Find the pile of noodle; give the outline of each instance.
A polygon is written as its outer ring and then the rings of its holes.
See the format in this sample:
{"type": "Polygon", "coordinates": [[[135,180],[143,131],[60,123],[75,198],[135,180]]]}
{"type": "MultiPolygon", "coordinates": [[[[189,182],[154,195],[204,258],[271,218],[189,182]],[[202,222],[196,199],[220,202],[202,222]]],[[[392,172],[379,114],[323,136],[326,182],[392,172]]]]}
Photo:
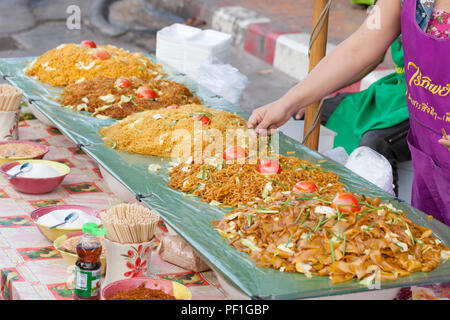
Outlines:
{"type": "Polygon", "coordinates": [[[227,130],[236,129],[246,132],[246,121],[240,117],[225,111],[212,109],[199,105],[184,105],[177,109],[167,109],[151,110],[133,114],[107,127],[98,130],[103,137],[106,144],[116,149],[140,154],[185,159],[196,157],[197,153],[201,157],[203,153],[208,154],[222,153],[224,148],[220,142],[226,135],[227,130]],[[210,119],[209,123],[205,124],[192,120],[196,116],[202,117],[206,116],[210,119]],[[198,152],[194,155],[194,147],[198,152]]]}
{"type": "Polygon", "coordinates": [[[64,90],[59,101],[62,105],[78,111],[89,111],[93,116],[105,118],[123,118],[133,113],[148,110],[164,108],[173,105],[197,104],[201,103],[200,99],[194,96],[190,90],[183,84],[168,80],[144,80],[133,77],[128,79],[132,83],[130,87],[126,88],[119,88],[114,86],[115,79],[106,77],[100,77],[69,85],[64,90]],[[136,91],[141,87],[150,88],[158,94],[158,98],[152,99],[138,98],[136,91]]]}
{"type": "Polygon", "coordinates": [[[249,254],[249,258],[255,262],[258,267],[273,268],[285,272],[299,272],[309,277],[313,275],[329,276],[333,284],[340,283],[356,277],[364,285],[372,285],[376,281],[392,280],[418,272],[427,272],[432,270],[449,257],[449,247],[444,247],[441,241],[432,235],[432,230],[415,224],[405,216],[404,212],[395,208],[390,204],[382,204],[379,199],[372,199],[354,195],[360,203],[360,210],[350,213],[338,212],[329,206],[334,194],[326,192],[307,197],[294,194],[279,193],[271,201],[250,207],[237,209],[225,215],[221,221],[213,221],[214,228],[238,250],[249,254]]]}
{"type": "Polygon", "coordinates": [[[24,70],[25,74],[53,86],[64,86],[101,76],[114,78],[134,76],[146,80],[152,79],[159,75],[165,75],[160,65],[152,63],[150,59],[143,57],[141,53],[131,53],[123,49],[108,45],[95,48],[89,48],[76,44],[63,44],[45,53],[29,64],[24,70]],[[93,54],[98,49],[104,49],[112,56],[107,60],[93,59],[93,54]]]}
{"type": "Polygon", "coordinates": [[[320,190],[331,192],[343,191],[343,186],[338,180],[338,175],[332,172],[327,172],[305,160],[300,160],[295,157],[287,157],[279,155],[278,160],[282,168],[280,174],[262,174],[257,171],[258,162],[250,159],[241,164],[236,161],[229,163],[220,160],[215,163],[195,164],[180,164],[171,170],[170,174],[169,187],[180,190],[191,195],[199,196],[202,201],[214,204],[220,204],[227,207],[235,207],[239,205],[251,205],[256,201],[263,199],[270,200],[270,196],[279,192],[290,191],[298,181],[313,181],[320,190]]]}

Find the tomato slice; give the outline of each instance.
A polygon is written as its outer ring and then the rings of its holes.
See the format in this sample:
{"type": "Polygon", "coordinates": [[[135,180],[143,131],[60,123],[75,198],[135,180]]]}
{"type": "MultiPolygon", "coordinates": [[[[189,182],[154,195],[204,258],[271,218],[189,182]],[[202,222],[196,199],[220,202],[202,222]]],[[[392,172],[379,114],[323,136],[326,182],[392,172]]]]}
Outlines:
{"type": "Polygon", "coordinates": [[[192,117],[191,119],[194,121],[200,121],[203,125],[207,125],[210,124],[211,120],[206,114],[200,114],[202,115],[197,115],[192,117]]]}
{"type": "Polygon", "coordinates": [[[350,193],[341,193],[343,194],[338,194],[333,200],[331,206],[335,209],[340,211],[341,212],[356,212],[360,210],[360,206],[358,200],[350,193]]]}
{"type": "Polygon", "coordinates": [[[114,86],[118,88],[124,89],[130,87],[132,85],[131,81],[125,78],[120,78],[116,80],[114,86]]]}
{"type": "Polygon", "coordinates": [[[223,159],[227,160],[244,158],[248,155],[244,148],[243,148],[239,146],[231,146],[227,148],[226,148],[223,154],[223,159]]]}
{"type": "Polygon", "coordinates": [[[277,161],[269,159],[264,159],[262,160],[261,160],[257,168],[257,171],[264,174],[277,174],[281,172],[281,167],[279,163],[277,161]]]}
{"type": "Polygon", "coordinates": [[[92,57],[95,59],[107,60],[112,56],[106,50],[102,49],[99,49],[95,51],[92,57]]]}
{"type": "Polygon", "coordinates": [[[168,106],[167,109],[178,109],[181,107],[178,105],[170,105],[172,106],[168,106]]]}
{"type": "Polygon", "coordinates": [[[302,192],[309,193],[313,193],[317,191],[318,189],[314,182],[310,181],[299,181],[293,188],[293,192],[297,192],[298,193],[302,192]]]}
{"type": "Polygon", "coordinates": [[[89,48],[96,48],[97,46],[94,41],[89,40],[85,40],[81,42],[81,46],[89,48]]]}
{"type": "Polygon", "coordinates": [[[137,90],[137,97],[140,98],[150,99],[154,99],[158,97],[158,94],[153,90],[149,88],[141,87],[137,90]]]}

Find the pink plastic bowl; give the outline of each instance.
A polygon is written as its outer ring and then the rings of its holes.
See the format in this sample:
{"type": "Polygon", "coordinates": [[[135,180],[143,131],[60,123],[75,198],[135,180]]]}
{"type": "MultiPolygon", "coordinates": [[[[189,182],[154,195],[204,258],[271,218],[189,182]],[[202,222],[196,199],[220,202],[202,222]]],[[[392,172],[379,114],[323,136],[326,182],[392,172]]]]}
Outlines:
{"type": "Polygon", "coordinates": [[[14,156],[6,158],[0,156],[0,164],[4,164],[8,162],[20,160],[31,159],[42,159],[46,153],[47,154],[49,151],[49,147],[45,145],[35,142],[23,140],[11,140],[9,141],[4,141],[0,142],[0,145],[11,144],[27,144],[41,149],[42,153],[36,156],[31,158],[26,156],[22,157],[14,157],[14,156]]]}
{"type": "Polygon", "coordinates": [[[0,172],[9,177],[10,175],[6,173],[14,167],[22,164],[26,162],[35,163],[40,163],[49,165],[56,168],[61,172],[61,176],[46,178],[27,178],[18,176],[8,181],[11,183],[11,184],[17,191],[28,194],[43,194],[51,192],[59,186],[67,175],[70,173],[70,168],[63,164],[56,162],[44,160],[22,160],[18,161],[12,162],[5,164],[0,167],[0,172]]]}
{"type": "Polygon", "coordinates": [[[66,228],[63,226],[59,227],[49,230],[47,226],[42,225],[37,222],[39,218],[53,211],[58,210],[69,210],[74,209],[82,211],[89,215],[93,216],[100,219],[100,211],[93,208],[84,206],[76,205],[53,205],[39,208],[33,211],[30,215],[33,222],[37,225],[39,230],[48,240],[53,241],[59,237],[65,234],[67,235],[76,232],[80,232],[81,228],[72,229],[66,228]]]}
{"type": "Polygon", "coordinates": [[[175,298],[183,300],[192,300],[192,294],[189,288],[177,282],[163,279],[155,279],[143,277],[139,277],[137,278],[125,279],[116,281],[109,284],[101,289],[101,299],[107,300],[113,297],[118,291],[137,288],[144,282],[146,288],[152,289],[161,290],[168,294],[175,296],[175,298]]]}

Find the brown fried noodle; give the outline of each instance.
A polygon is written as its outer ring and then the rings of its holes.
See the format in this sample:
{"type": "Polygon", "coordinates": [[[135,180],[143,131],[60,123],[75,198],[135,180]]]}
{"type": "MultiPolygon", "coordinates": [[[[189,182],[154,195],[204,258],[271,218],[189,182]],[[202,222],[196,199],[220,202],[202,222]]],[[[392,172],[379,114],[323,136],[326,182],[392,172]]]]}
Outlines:
{"type": "Polygon", "coordinates": [[[355,195],[362,205],[359,211],[351,213],[339,213],[329,207],[329,202],[333,199],[333,195],[325,192],[306,197],[295,194],[278,193],[272,200],[266,203],[260,203],[254,207],[243,207],[226,214],[221,221],[213,221],[213,227],[238,250],[249,254],[249,258],[259,267],[273,268],[285,272],[298,272],[310,277],[314,275],[329,276],[333,284],[356,278],[366,285],[378,280],[392,280],[417,272],[427,272],[437,268],[441,259],[448,259],[450,247],[444,247],[441,241],[432,235],[432,230],[415,224],[405,216],[404,212],[395,208],[389,204],[381,204],[379,199],[365,198],[355,195]]]}
{"type": "Polygon", "coordinates": [[[62,105],[75,110],[91,112],[93,116],[103,116],[111,118],[123,118],[133,113],[148,110],[164,108],[172,105],[201,104],[200,99],[194,96],[190,90],[183,84],[168,80],[144,80],[133,77],[128,79],[132,83],[130,87],[126,88],[118,88],[114,86],[116,79],[105,77],[98,77],[78,83],[69,85],[65,88],[59,101],[62,105]],[[140,87],[144,87],[152,89],[158,93],[158,98],[152,99],[138,98],[136,92],[140,87]]]}

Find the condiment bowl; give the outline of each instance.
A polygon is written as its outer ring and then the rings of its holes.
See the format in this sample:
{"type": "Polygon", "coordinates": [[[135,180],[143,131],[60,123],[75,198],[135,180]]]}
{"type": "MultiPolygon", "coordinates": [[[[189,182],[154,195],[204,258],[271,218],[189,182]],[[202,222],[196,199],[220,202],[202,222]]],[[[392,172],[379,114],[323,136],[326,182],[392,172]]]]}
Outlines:
{"type": "Polygon", "coordinates": [[[100,211],[89,207],[77,205],[53,205],[39,208],[33,211],[30,216],[32,220],[38,227],[38,228],[45,238],[53,242],[54,241],[61,236],[70,234],[76,232],[81,232],[83,228],[64,228],[64,226],[57,227],[53,229],[49,230],[48,227],[41,224],[37,222],[39,218],[53,211],[58,210],[69,210],[74,209],[82,211],[89,215],[93,216],[100,219],[100,211]]]}
{"type": "Polygon", "coordinates": [[[0,165],[2,165],[6,163],[19,160],[37,159],[41,159],[45,156],[44,155],[48,153],[49,149],[49,147],[42,144],[30,141],[22,140],[12,140],[8,141],[4,141],[0,142],[0,145],[11,144],[25,144],[33,146],[41,149],[42,151],[43,152],[38,155],[33,157],[34,156],[14,157],[15,156],[8,157],[4,157],[0,156],[0,165]]]}
{"type": "Polygon", "coordinates": [[[11,184],[17,191],[28,194],[43,194],[51,192],[59,186],[67,175],[70,173],[70,169],[68,166],[58,162],[45,160],[21,160],[17,161],[11,162],[5,164],[0,167],[0,172],[8,177],[10,176],[7,172],[14,167],[28,162],[33,163],[31,164],[40,163],[52,167],[58,170],[62,174],[56,177],[38,178],[30,178],[18,176],[9,180],[11,184]]]}
{"type": "Polygon", "coordinates": [[[120,280],[111,283],[101,289],[101,300],[107,300],[113,297],[118,291],[137,288],[143,283],[145,283],[145,287],[151,289],[161,290],[167,294],[173,295],[176,299],[183,300],[192,300],[192,294],[189,288],[177,282],[163,279],[158,279],[142,277],[133,278],[120,280]]]}
{"type": "MultiPolygon", "coordinates": [[[[64,260],[68,266],[74,266],[78,258],[77,254],[72,253],[59,249],[61,248],[64,241],[70,238],[78,236],[80,236],[84,233],[80,232],[76,232],[62,235],[55,240],[53,244],[55,248],[62,256],[64,260]]],[[[101,263],[102,275],[105,275],[106,267],[106,256],[100,259],[101,263]]],[[[102,248],[103,251],[106,248],[102,248]]]]}

